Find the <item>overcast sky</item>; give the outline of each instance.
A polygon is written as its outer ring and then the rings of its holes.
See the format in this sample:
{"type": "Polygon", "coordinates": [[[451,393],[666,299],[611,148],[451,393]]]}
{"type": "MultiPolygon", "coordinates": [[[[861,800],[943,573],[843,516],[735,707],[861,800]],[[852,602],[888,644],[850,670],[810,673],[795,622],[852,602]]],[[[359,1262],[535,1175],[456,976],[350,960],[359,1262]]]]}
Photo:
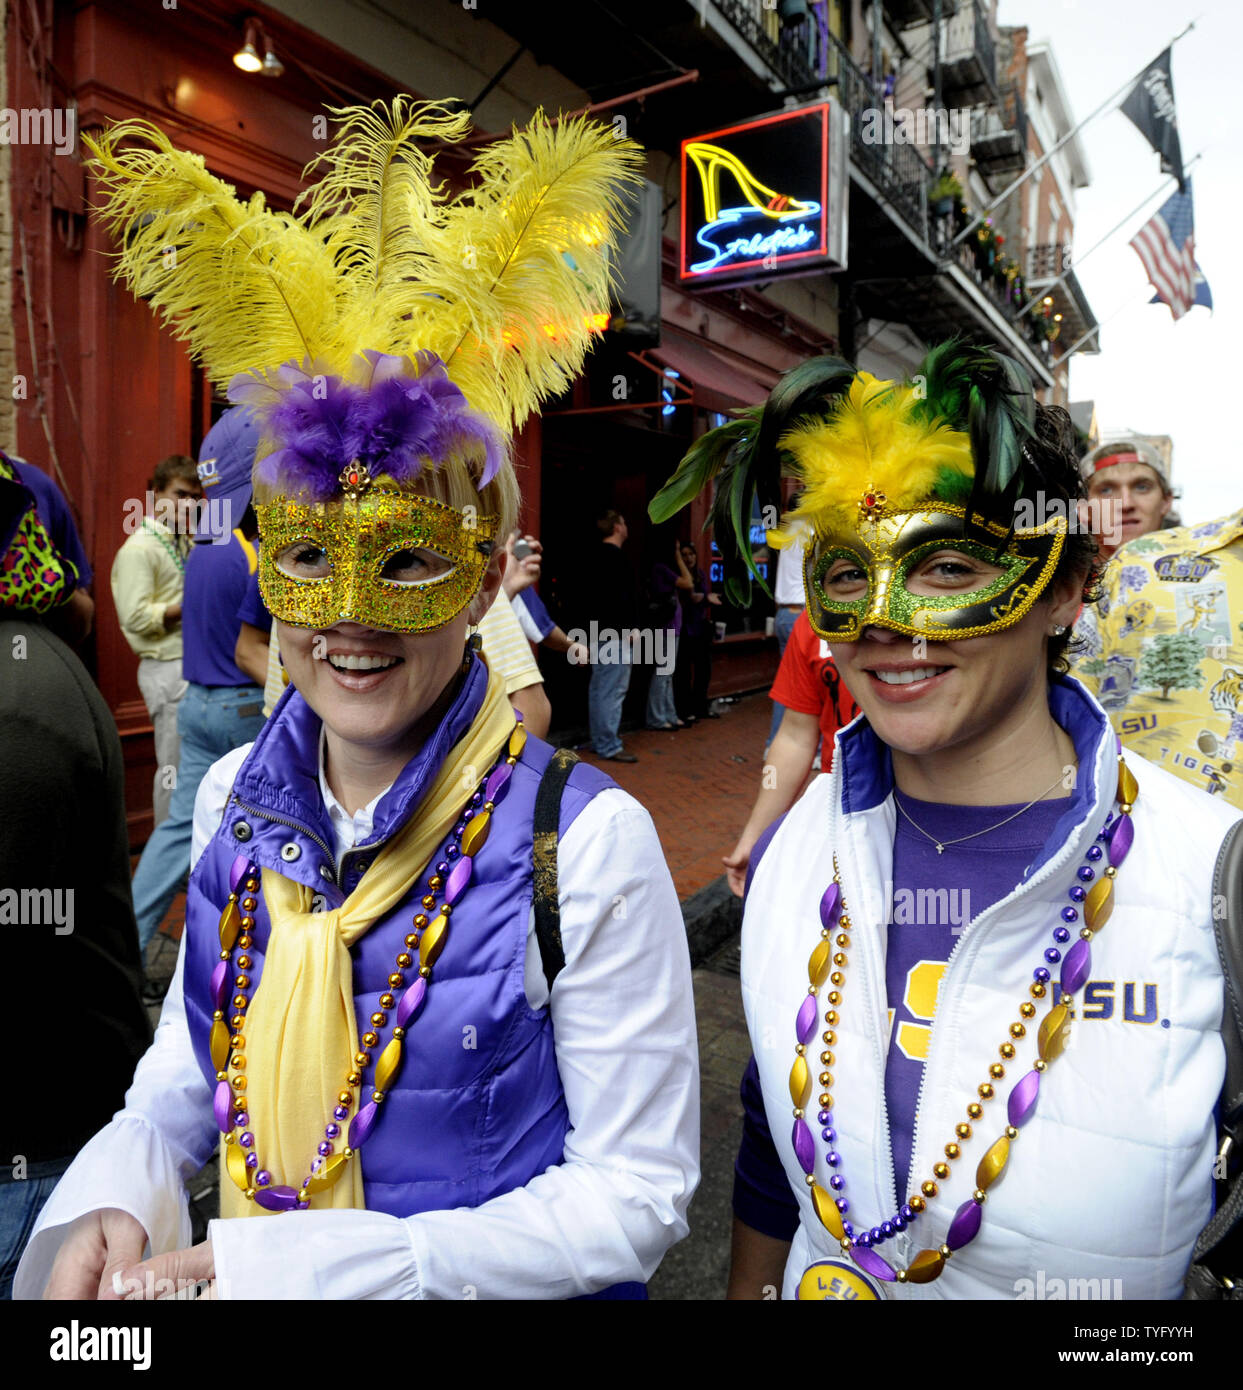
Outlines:
{"type": "MultiPolygon", "coordinates": [[[[1213,292],[1215,312],[1197,306],[1175,324],[1166,306],[1145,304],[1146,275],[1128,240],[1164,201],[1157,196],[1087,259],[1077,273],[1102,331],[1099,356],[1077,355],[1071,365],[1071,399],[1093,399],[1104,431],[1130,427],[1174,439],[1174,483],[1184,491],[1180,506],[1184,521],[1196,522],[1243,507],[1243,135],[1243,7],[1238,0],[1194,0],[1186,9],[1153,0],[1000,0],[999,23],[1028,26],[1030,41],[1051,43],[1077,121],[1161,51],[1191,18],[1197,26],[1173,47],[1172,70],[1184,161],[1204,152],[1193,173],[1197,259],[1213,292]]],[[[1078,257],[1161,183],[1158,156],[1126,117],[1115,110],[1097,117],[1081,131],[1092,183],[1077,193],[1074,247],[1078,257]]]]}

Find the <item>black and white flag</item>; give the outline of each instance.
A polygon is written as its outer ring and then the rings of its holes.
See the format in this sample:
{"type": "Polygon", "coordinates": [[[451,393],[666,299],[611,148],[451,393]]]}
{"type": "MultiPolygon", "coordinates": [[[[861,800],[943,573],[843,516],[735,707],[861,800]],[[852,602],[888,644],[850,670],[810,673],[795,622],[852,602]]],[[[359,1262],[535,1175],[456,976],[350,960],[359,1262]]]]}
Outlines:
{"type": "Polygon", "coordinates": [[[1185,188],[1185,183],[1170,64],[1171,51],[1168,47],[1141,75],[1120,108],[1160,155],[1162,172],[1175,175],[1181,190],[1185,188]]]}

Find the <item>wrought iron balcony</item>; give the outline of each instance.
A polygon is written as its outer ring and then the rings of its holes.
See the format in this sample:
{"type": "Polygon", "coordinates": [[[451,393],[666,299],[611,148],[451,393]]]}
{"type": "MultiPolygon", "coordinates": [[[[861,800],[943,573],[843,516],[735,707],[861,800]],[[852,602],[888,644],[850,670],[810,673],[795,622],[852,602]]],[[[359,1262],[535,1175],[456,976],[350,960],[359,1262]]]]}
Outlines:
{"type": "Polygon", "coordinates": [[[941,88],[943,100],[948,104],[974,105],[998,99],[995,45],[977,1],[961,6],[953,16],[941,26],[941,88]]]}
{"type": "Polygon", "coordinates": [[[972,112],[971,147],[972,155],[982,175],[991,182],[994,177],[1020,173],[1026,166],[1027,142],[1027,119],[1024,105],[1016,90],[1011,89],[1006,93],[1000,108],[992,107],[972,112]]]}
{"type": "Polygon", "coordinates": [[[1072,263],[1072,249],[1069,244],[1038,244],[1029,249],[1028,277],[1033,283],[1058,278],[1071,269],[1072,263]]]}
{"type": "Polygon", "coordinates": [[[714,6],[735,30],[791,92],[813,91],[817,85],[820,43],[820,27],[809,13],[793,23],[782,23],[774,8],[763,4],[761,0],[713,0],[714,6]]]}
{"type": "Polygon", "coordinates": [[[882,91],[859,67],[839,39],[829,32],[825,56],[825,82],[836,87],[837,99],[851,117],[851,159],[892,207],[924,242],[927,238],[927,188],[933,171],[929,162],[911,144],[898,144],[891,138],[892,122],[886,123],[882,91]]]}

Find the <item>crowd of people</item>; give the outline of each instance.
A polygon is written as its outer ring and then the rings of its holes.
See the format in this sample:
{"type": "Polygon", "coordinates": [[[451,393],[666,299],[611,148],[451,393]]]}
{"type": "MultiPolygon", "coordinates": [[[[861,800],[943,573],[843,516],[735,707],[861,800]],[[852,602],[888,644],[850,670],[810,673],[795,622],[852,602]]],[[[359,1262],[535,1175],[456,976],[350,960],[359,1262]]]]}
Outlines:
{"type": "MultiPolygon", "coordinates": [[[[135,219],[116,272],[159,310],[174,291],[149,273],[153,247],[174,233],[184,246],[174,298],[192,351],[229,402],[194,461],[174,455],[154,470],[150,513],[116,551],[111,588],[154,733],[153,830],[131,881],[120,742],[109,710],[73,649],[93,620],[90,567],[63,497],[39,470],[0,454],[0,758],[15,774],[0,842],[5,877],[64,887],[71,931],[30,924],[27,964],[75,991],[75,1027],[39,1030],[35,992],[17,1010],[49,1076],[75,1075],[75,1106],[36,1086],[0,1186],[0,1294],[114,1300],[174,1281],[222,1298],[640,1298],[659,1261],[688,1232],[699,1174],[698,1054],[690,962],[677,894],[649,813],[597,765],[545,740],[554,722],[536,653],[586,667],[590,750],[600,764],[636,762],[621,740],[623,706],[635,667],[651,667],[642,722],[668,733],[708,717],[718,594],[684,528],[637,582],[624,514],[606,511],[588,576],[593,623],[584,642],[540,600],[543,546],[517,526],[520,497],[507,440],[552,388],[581,369],[592,310],[606,304],[620,189],[638,170],[638,149],[591,122],[545,123],[489,150],[470,203],[440,206],[417,140],[460,141],[467,118],[398,101],[391,110],[342,112],[327,185],[338,193],[370,157],[379,120],[444,225],[444,256],[510,223],[486,215],[575,171],[573,211],[590,229],[572,257],[535,257],[524,284],[564,310],[565,332],[462,336],[461,321],[492,322],[506,300],[484,275],[460,282],[461,305],[409,286],[406,262],[332,256],[371,222],[314,197],[262,268],[176,204],[177,155],[157,129],[132,124],[88,142],[106,208],[135,219]],[[176,968],[153,1037],[143,1001],[143,950],[184,883],[187,903],[176,968]],[[221,1213],[193,1245],[185,1184],[217,1154],[221,1213]],[[265,330],[222,335],[221,316],[249,324],[262,298],[265,330]]],[[[1174,499],[1165,463],[1139,442],[1119,439],[1080,460],[1070,421],[995,353],[953,341],[933,349],[910,381],[881,381],[832,356],[793,369],[741,434],[736,421],[704,436],[649,505],[657,527],[713,492],[714,558],[737,594],[763,574],[749,538],[754,499],[783,502],[770,534],[779,660],[760,788],[723,866],[743,904],[741,989],[753,1054],[742,1077],[729,1297],[1021,1299],[1034,1280],[1089,1281],[1127,1299],[1227,1296],[1238,1252],[1206,1238],[1215,1209],[1237,1207],[1232,1016],[1222,1006],[1232,966],[1214,869],[1243,807],[1239,584],[1243,515],[1161,530],[1174,499]]]]}

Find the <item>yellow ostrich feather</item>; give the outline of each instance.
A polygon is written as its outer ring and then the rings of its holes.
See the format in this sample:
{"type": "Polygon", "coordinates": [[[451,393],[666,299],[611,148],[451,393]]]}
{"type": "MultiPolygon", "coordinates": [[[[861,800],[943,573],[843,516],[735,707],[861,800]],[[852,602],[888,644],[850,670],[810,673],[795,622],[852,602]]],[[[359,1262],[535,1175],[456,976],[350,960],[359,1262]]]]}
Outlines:
{"type": "Polygon", "coordinates": [[[796,509],[785,517],[783,531],[769,535],[770,542],[779,547],[787,545],[808,525],[819,535],[853,527],[858,521],[860,499],[866,490],[885,495],[886,511],[904,510],[945,492],[965,494],[974,472],[969,434],[952,429],[944,419],[927,420],[912,414],[912,407],[922,399],[914,385],[879,380],[867,372],[860,372],[831,415],[794,426],[781,437],[777,446],[788,454],[805,487],[796,509]]]}
{"type": "Polygon", "coordinates": [[[320,161],[325,170],[297,216],[267,210],[261,193],[243,204],[229,185],[207,173],[202,158],[176,149],[162,132],[146,122],[125,121],[87,144],[104,222],[127,243],[117,255],[116,276],[160,311],[222,390],[238,373],[265,373],[289,362],[357,377],[365,349],[401,356],[428,349],[438,354],[469,401],[507,431],[521,423],[542,398],[565,389],[581,367],[592,336],[592,320],[609,309],[610,255],[621,228],[624,186],[639,179],[641,149],[603,125],[580,118],[554,125],[539,111],[527,129],[485,147],[474,162],[475,186],[450,201],[432,180],[433,162],[417,142],[461,140],[470,126],[468,114],[398,96],[390,105],[337,109],[338,138],[320,161]]]}
{"type": "Polygon", "coordinates": [[[119,122],[97,138],[83,137],[98,185],[100,217],[124,246],[116,255],[115,277],[159,310],[175,336],[187,341],[215,384],[223,389],[234,374],[257,366],[316,357],[329,351],[339,280],[327,245],[288,214],[267,209],[261,192],[242,202],[231,185],[207,173],[202,157],[176,149],[160,129],[143,120],[119,122]]]}
{"type": "Polygon", "coordinates": [[[428,296],[415,309],[409,331],[409,346],[429,347],[444,359],[449,374],[470,401],[507,427],[518,427],[539,400],[564,390],[578,373],[592,338],[592,319],[608,310],[611,277],[610,254],[622,226],[622,202],[626,184],[638,181],[642,155],[636,142],[617,139],[612,129],[579,117],[553,126],[540,111],[526,128],[484,148],[473,165],[477,184],[446,207],[443,220],[427,229],[435,270],[423,284],[428,296]]]}

